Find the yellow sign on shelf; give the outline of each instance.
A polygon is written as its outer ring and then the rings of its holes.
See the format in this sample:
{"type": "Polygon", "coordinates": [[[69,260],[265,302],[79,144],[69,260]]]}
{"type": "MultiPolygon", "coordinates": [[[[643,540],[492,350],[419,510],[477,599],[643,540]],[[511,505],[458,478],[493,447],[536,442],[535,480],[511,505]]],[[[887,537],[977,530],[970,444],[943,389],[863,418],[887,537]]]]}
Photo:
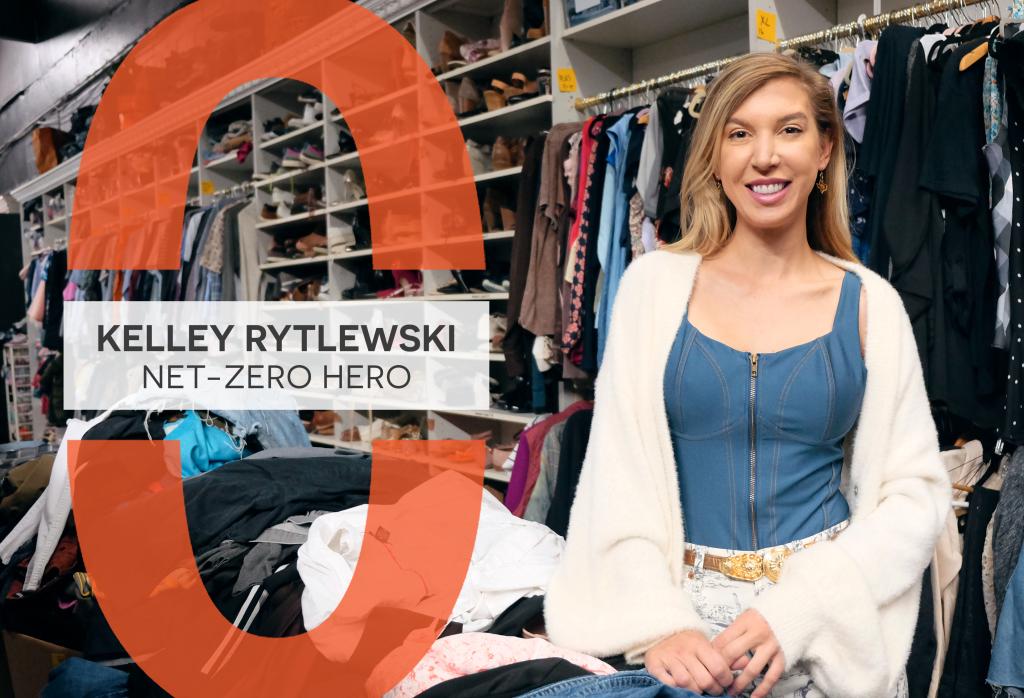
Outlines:
{"type": "Polygon", "coordinates": [[[210,180],[204,180],[206,179],[200,181],[200,193],[204,195],[212,195],[215,191],[215,187],[214,183],[210,180]]]}
{"type": "Polygon", "coordinates": [[[577,90],[577,85],[575,71],[570,68],[559,68],[557,71],[557,75],[559,90],[561,93],[574,92],[577,90]]]}
{"type": "Polygon", "coordinates": [[[777,35],[776,30],[777,16],[773,13],[758,9],[756,12],[756,36],[760,39],[773,43],[777,43],[777,35]]]}

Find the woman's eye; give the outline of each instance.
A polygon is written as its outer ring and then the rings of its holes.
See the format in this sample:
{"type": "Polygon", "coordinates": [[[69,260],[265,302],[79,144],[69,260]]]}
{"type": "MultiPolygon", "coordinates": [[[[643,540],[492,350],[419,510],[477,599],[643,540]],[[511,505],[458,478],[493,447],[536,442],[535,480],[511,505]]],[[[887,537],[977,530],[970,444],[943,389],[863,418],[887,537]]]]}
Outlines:
{"type": "Polygon", "coordinates": [[[730,139],[737,140],[747,135],[747,132],[742,130],[737,130],[730,133],[729,136],[730,139]]]}
{"type": "Polygon", "coordinates": [[[784,133],[792,135],[798,134],[802,132],[801,128],[794,126],[788,126],[784,128],[784,133]]]}

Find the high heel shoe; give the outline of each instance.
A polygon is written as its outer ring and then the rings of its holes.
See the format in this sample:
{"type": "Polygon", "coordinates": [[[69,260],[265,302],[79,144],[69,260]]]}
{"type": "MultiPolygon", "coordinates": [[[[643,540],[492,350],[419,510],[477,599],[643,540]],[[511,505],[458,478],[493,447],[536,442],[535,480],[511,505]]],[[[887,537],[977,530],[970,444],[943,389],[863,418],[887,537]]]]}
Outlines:
{"type": "Polygon", "coordinates": [[[516,72],[511,75],[511,86],[514,93],[508,96],[508,103],[513,104],[535,97],[539,94],[539,87],[536,80],[528,81],[524,73],[516,72]]]}
{"type": "Polygon", "coordinates": [[[491,84],[491,89],[485,90],[483,94],[485,101],[486,107],[488,111],[494,111],[503,108],[507,105],[507,100],[503,88],[508,86],[498,80],[493,80],[491,84]]]}
{"type": "Polygon", "coordinates": [[[460,270],[450,270],[453,281],[436,289],[437,293],[449,295],[452,294],[467,294],[471,292],[470,288],[465,281],[460,270]]]}
{"type": "Polygon", "coordinates": [[[349,169],[344,172],[340,193],[341,199],[341,203],[349,203],[367,198],[364,186],[357,175],[355,170],[349,169]]]}
{"type": "Polygon", "coordinates": [[[522,0],[505,0],[503,10],[499,24],[499,44],[502,52],[507,51],[519,43],[523,30],[523,9],[522,0]]]}
{"type": "Polygon", "coordinates": [[[458,91],[458,102],[459,108],[457,113],[459,117],[466,117],[477,113],[481,111],[482,96],[474,81],[468,77],[464,77],[460,83],[458,91]]]}
{"type": "Polygon", "coordinates": [[[526,40],[530,41],[538,39],[547,35],[549,31],[549,0],[524,0],[523,16],[526,40]]]}

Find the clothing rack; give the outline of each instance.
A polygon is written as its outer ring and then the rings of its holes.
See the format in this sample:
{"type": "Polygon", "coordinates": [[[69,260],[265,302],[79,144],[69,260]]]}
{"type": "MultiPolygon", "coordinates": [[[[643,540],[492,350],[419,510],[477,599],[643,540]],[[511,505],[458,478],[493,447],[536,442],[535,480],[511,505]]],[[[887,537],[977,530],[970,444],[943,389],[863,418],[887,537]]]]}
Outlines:
{"type": "MultiPolygon", "coordinates": [[[[874,34],[891,25],[900,24],[951,11],[964,9],[969,6],[993,2],[993,0],[934,0],[922,4],[869,17],[862,15],[855,21],[778,42],[776,46],[777,51],[816,45],[852,36],[866,36],[874,34]]],[[[634,95],[645,93],[714,73],[741,56],[734,56],[705,63],[656,78],[642,81],[587,98],[578,98],[575,103],[576,110],[581,112],[593,107],[634,95]]]]}
{"type": "MultiPolygon", "coordinates": [[[[254,192],[254,186],[252,182],[246,181],[237,185],[227,188],[215,191],[210,196],[215,199],[227,196],[246,196],[254,192]]],[[[202,196],[198,196],[188,199],[187,204],[191,206],[198,206],[202,204],[202,196]]]]}
{"type": "Polygon", "coordinates": [[[67,248],[67,237],[62,237],[54,240],[52,245],[47,246],[31,252],[31,256],[35,257],[44,254],[56,251],[60,251],[67,248]]]}

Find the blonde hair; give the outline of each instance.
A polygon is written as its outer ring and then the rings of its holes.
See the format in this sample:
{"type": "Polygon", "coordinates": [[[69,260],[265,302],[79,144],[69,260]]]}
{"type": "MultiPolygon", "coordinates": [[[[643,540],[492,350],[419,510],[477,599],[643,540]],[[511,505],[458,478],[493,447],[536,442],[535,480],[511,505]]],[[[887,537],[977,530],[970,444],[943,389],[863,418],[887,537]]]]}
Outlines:
{"type": "Polygon", "coordinates": [[[736,221],[736,209],[716,185],[713,167],[719,158],[722,134],[727,120],[752,93],[773,79],[796,78],[807,91],[813,118],[821,134],[832,141],[831,157],[823,175],[829,189],[823,194],[812,188],[807,211],[807,238],[811,248],[850,261],[858,261],[851,247],[846,196],[847,179],[842,122],[831,87],[826,79],[805,62],[788,56],[772,53],[757,53],[741,57],[728,65],[714,80],[707,92],[691,142],[681,186],[681,240],[665,247],[674,251],[693,251],[706,256],[720,251],[731,237],[736,221]]]}

